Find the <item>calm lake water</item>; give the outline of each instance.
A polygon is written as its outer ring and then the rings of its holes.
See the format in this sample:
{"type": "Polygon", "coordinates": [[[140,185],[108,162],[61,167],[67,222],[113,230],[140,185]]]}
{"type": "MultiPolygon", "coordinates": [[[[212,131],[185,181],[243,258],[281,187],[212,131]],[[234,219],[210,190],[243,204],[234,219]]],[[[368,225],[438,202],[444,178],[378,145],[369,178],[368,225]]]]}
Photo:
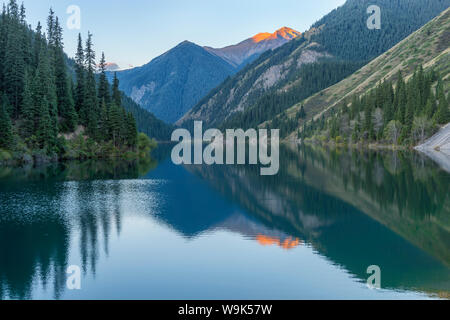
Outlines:
{"type": "Polygon", "coordinates": [[[171,163],[169,146],[161,146],[153,154],[153,159],[138,163],[108,163],[100,162],[70,163],[37,168],[0,168],[0,299],[405,299],[450,297],[450,175],[417,153],[353,152],[306,148],[282,148],[279,175],[272,177],[260,177],[258,166],[176,166],[171,163]],[[79,266],[82,273],[80,290],[69,290],[66,285],[68,266],[79,266]],[[381,290],[367,288],[367,267],[378,265],[381,271],[381,290]]]}

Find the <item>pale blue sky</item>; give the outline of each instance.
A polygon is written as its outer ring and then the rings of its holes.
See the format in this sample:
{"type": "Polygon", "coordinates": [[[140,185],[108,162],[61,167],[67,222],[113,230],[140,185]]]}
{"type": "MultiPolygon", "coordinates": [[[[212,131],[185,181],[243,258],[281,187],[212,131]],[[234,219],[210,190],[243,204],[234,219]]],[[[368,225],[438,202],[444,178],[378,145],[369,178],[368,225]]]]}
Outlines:
{"type": "Polygon", "coordinates": [[[146,63],[183,41],[188,40],[203,46],[221,47],[239,42],[261,32],[272,32],[281,27],[286,26],[302,32],[306,30],[316,21],[333,9],[343,4],[346,0],[233,0],[104,0],[23,0],[27,11],[27,20],[34,28],[38,21],[45,22],[50,7],[52,7],[63,22],[66,51],[71,57],[75,53],[77,33],[81,32],[84,40],[89,29],[94,35],[94,45],[97,52],[105,51],[107,61],[116,62],[122,67],[129,65],[138,66],[146,63]],[[81,30],[70,30],[65,26],[69,16],[66,12],[69,5],[78,5],[81,10],[81,30]]]}

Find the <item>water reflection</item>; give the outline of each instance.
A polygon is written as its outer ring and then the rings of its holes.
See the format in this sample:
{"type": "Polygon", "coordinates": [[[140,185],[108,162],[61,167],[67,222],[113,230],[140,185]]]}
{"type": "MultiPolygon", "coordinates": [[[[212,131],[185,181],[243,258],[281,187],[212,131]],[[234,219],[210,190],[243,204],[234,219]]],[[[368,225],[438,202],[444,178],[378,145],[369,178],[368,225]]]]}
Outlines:
{"type": "Polygon", "coordinates": [[[121,195],[126,187],[130,188],[126,181],[118,180],[126,178],[134,179],[156,167],[156,161],[149,159],[138,162],[100,162],[90,161],[81,163],[75,162],[38,167],[12,168],[0,168],[0,298],[23,299],[31,299],[33,286],[40,285],[45,289],[51,285],[54,299],[59,299],[66,285],[66,273],[71,236],[75,233],[79,233],[80,242],[79,246],[82,259],[82,268],[85,273],[89,270],[94,274],[99,253],[99,236],[103,235],[104,254],[108,254],[108,239],[113,223],[120,234],[122,209],[121,195]]]}
{"type": "Polygon", "coordinates": [[[277,177],[261,177],[256,167],[247,166],[237,167],[224,166],[218,167],[186,167],[208,181],[224,195],[245,208],[267,226],[281,230],[295,238],[302,239],[313,246],[318,252],[350,272],[360,279],[366,279],[366,267],[375,263],[383,269],[383,288],[418,290],[447,296],[450,289],[450,176],[419,154],[403,152],[365,152],[341,150],[327,150],[318,148],[294,147],[281,150],[281,171],[277,177]]]}
{"type": "MultiPolygon", "coordinates": [[[[222,233],[239,235],[241,240],[231,249],[244,251],[246,241],[265,249],[242,257],[249,264],[259,256],[277,268],[274,250],[294,252],[302,248],[307,248],[363,283],[367,277],[366,268],[374,264],[381,266],[383,289],[418,291],[448,297],[450,290],[450,209],[449,188],[450,176],[419,155],[409,153],[340,151],[309,148],[281,148],[281,171],[276,177],[260,176],[257,166],[175,166],[167,159],[171,147],[162,145],[150,160],[138,163],[119,162],[115,163],[93,162],[75,163],[37,168],[0,168],[0,299],[28,299],[45,296],[42,292],[51,292],[51,299],[69,298],[65,285],[67,265],[79,263],[91,289],[83,291],[77,298],[106,298],[115,288],[100,290],[101,270],[114,278],[121,278],[128,294],[121,298],[180,298],[178,291],[164,294],[164,287],[176,288],[178,284],[168,282],[176,276],[169,271],[187,260],[175,260],[198,241],[202,249],[195,249],[189,259],[203,265],[211,245],[226,256],[228,246],[222,233]],[[159,291],[150,293],[143,290],[156,281],[159,291]],[[148,255],[149,259],[139,269],[134,262],[148,255]]],[[[220,264],[214,266],[224,279],[232,279],[233,262],[215,257],[220,264]]],[[[217,278],[203,273],[205,280],[189,287],[192,292],[207,290],[217,278]]],[[[280,271],[272,274],[272,278],[294,283],[299,279],[280,271]]],[[[185,267],[183,278],[194,278],[199,266],[185,267]]],[[[252,278],[252,273],[240,269],[241,277],[252,278]]],[[[256,283],[250,283],[258,290],[256,283]]]]}

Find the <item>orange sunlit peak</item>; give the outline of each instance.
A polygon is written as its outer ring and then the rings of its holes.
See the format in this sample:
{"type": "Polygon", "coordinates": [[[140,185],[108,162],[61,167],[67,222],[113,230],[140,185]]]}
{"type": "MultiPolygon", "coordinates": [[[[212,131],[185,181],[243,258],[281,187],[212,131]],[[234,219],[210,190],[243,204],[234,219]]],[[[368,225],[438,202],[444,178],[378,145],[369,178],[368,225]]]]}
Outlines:
{"type": "Polygon", "coordinates": [[[260,244],[264,246],[276,245],[282,248],[287,250],[292,249],[300,245],[301,245],[301,241],[297,238],[294,239],[290,237],[282,241],[279,238],[262,235],[258,235],[257,234],[256,239],[259,243],[260,244]]]}
{"type": "Polygon", "coordinates": [[[274,34],[268,33],[260,33],[251,38],[257,43],[263,41],[271,37],[274,34]]]}
{"type": "Polygon", "coordinates": [[[257,43],[270,39],[285,38],[283,39],[290,40],[297,37],[302,34],[301,33],[291,28],[287,27],[283,27],[272,33],[260,33],[251,38],[253,39],[252,40],[257,43]]]}

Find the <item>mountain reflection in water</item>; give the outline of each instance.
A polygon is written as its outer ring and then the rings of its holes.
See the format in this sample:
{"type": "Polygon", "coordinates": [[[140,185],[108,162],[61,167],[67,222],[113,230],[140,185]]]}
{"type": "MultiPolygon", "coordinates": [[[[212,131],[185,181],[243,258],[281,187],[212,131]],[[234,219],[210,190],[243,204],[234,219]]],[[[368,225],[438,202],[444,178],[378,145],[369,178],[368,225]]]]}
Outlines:
{"type": "Polygon", "coordinates": [[[156,298],[342,298],[375,297],[364,285],[367,266],[378,264],[382,271],[382,291],[376,298],[393,298],[398,291],[448,297],[450,290],[450,212],[449,189],[450,176],[416,153],[386,152],[355,152],[305,148],[281,148],[280,172],[276,177],[260,176],[258,166],[174,166],[169,159],[170,147],[162,145],[153,155],[153,159],[142,163],[115,163],[95,162],[62,164],[38,168],[0,168],[0,299],[50,299],[156,298]],[[83,288],[79,293],[66,290],[67,266],[80,264],[83,274],[83,288]],[[337,283],[341,280],[349,288],[335,288],[321,279],[324,275],[337,283]],[[285,272],[288,267],[306,273],[308,268],[313,268],[310,275],[285,272]],[[274,288],[272,296],[263,295],[261,286],[274,288]],[[312,274],[317,280],[314,285],[309,283],[312,274]],[[310,285],[302,291],[298,284],[310,285]]]}

